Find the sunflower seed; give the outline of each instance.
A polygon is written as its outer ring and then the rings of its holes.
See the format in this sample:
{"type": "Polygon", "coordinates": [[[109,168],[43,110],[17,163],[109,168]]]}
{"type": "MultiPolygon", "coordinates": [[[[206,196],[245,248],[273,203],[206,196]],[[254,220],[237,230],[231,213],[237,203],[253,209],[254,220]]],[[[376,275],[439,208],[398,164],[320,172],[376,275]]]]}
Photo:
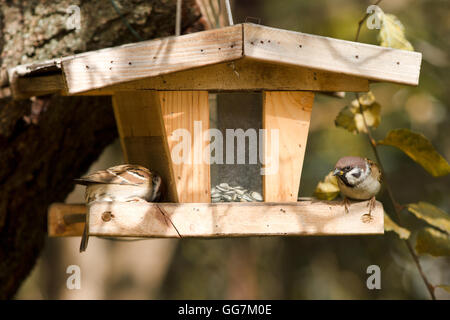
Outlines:
{"type": "Polygon", "coordinates": [[[228,195],[223,195],[222,198],[227,202],[231,202],[232,201],[232,197],[228,195]]]}
{"type": "Polygon", "coordinates": [[[252,192],[251,192],[250,196],[257,201],[263,201],[263,199],[261,195],[259,193],[255,191],[254,191],[252,192]]]}
{"type": "Polygon", "coordinates": [[[231,187],[226,183],[223,183],[219,184],[220,187],[224,189],[228,189],[227,190],[231,187]]]}

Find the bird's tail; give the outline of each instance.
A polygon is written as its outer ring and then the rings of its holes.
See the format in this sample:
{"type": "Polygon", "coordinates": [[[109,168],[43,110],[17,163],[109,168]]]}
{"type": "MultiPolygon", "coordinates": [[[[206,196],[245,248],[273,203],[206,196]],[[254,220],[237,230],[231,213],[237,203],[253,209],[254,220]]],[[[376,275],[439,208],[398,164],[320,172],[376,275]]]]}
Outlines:
{"type": "Polygon", "coordinates": [[[86,215],[85,227],[83,232],[81,241],[80,246],[80,253],[85,251],[87,249],[89,237],[89,212],[87,212],[86,215]]]}

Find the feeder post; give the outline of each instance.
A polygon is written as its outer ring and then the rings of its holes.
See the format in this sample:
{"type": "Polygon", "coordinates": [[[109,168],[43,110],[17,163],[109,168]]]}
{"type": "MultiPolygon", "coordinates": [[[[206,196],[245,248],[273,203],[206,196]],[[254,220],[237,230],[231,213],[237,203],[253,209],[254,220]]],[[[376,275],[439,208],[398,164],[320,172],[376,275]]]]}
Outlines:
{"type": "Polygon", "coordinates": [[[203,161],[201,153],[198,159],[196,153],[199,149],[207,152],[208,141],[203,140],[203,131],[209,129],[209,107],[207,91],[167,91],[138,90],[115,92],[113,96],[113,106],[125,160],[129,163],[142,165],[161,174],[167,191],[166,201],[175,202],[210,202],[210,177],[209,164],[203,161]],[[175,163],[172,154],[173,149],[178,146],[182,137],[178,135],[176,129],[185,129],[190,137],[188,143],[191,147],[191,151],[183,149],[188,155],[181,163],[175,163]],[[199,127],[201,123],[201,132],[197,132],[199,127]]]}
{"type": "Polygon", "coordinates": [[[305,91],[263,91],[263,129],[265,129],[265,137],[263,145],[263,163],[265,169],[271,168],[275,170],[267,170],[263,176],[263,193],[265,202],[297,202],[300,181],[309,128],[311,114],[314,97],[314,93],[305,91]],[[272,139],[272,135],[278,133],[278,140],[272,139]],[[273,156],[278,156],[278,171],[276,168],[276,160],[273,156]]]}
{"type": "Polygon", "coordinates": [[[114,112],[120,138],[124,159],[126,163],[141,165],[157,172],[162,176],[166,190],[166,201],[178,202],[176,188],[173,171],[170,165],[170,150],[168,149],[166,133],[162,117],[159,93],[156,91],[122,91],[115,92],[112,99],[114,112]]]}
{"type": "Polygon", "coordinates": [[[210,164],[204,160],[209,158],[209,136],[204,136],[204,132],[209,129],[209,104],[207,91],[160,91],[161,109],[166,132],[168,147],[172,155],[171,165],[174,176],[178,201],[182,203],[189,202],[200,202],[207,203],[211,202],[210,185],[210,164]],[[184,132],[189,139],[190,151],[183,149],[182,159],[181,163],[177,163],[173,157],[180,157],[179,149],[182,137],[179,135],[184,132]],[[181,131],[178,129],[185,129],[181,131]]]}

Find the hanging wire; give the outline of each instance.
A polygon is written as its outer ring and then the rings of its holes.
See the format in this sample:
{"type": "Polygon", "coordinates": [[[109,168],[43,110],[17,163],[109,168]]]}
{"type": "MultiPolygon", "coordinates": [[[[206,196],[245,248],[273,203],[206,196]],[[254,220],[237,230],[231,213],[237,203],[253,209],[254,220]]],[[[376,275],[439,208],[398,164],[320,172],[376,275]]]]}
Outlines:
{"type": "Polygon", "coordinates": [[[116,3],[115,4],[114,0],[110,0],[110,1],[116,12],[120,17],[122,21],[129,30],[139,41],[143,41],[144,40],[133,27],[129,24],[127,20],[123,15],[116,3]]]}
{"type": "Polygon", "coordinates": [[[234,25],[233,20],[231,9],[230,3],[229,0],[225,0],[225,2],[228,18],[229,24],[230,26],[234,25]]]}
{"type": "Polygon", "coordinates": [[[181,34],[181,26],[182,4],[182,0],[177,0],[176,9],[176,18],[175,31],[175,35],[178,36],[181,34]]]}

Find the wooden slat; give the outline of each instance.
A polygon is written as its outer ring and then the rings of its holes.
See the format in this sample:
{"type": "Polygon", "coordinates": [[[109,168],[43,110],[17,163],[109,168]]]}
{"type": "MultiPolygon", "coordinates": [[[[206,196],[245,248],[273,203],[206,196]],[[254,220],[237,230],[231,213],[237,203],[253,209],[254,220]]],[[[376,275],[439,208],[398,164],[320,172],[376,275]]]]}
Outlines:
{"type": "Polygon", "coordinates": [[[176,145],[181,143],[180,137],[174,136],[174,131],[180,129],[185,129],[190,135],[191,139],[188,143],[191,147],[190,152],[183,163],[177,164],[172,161],[172,165],[179,202],[210,202],[210,165],[203,160],[203,153],[209,154],[208,149],[209,141],[203,140],[203,131],[209,130],[209,112],[208,91],[164,91],[160,92],[162,111],[162,115],[165,126],[169,149],[172,155],[173,150],[176,145]],[[201,125],[197,131],[194,127],[194,121],[201,125]]]}
{"type": "Polygon", "coordinates": [[[274,163],[277,162],[272,157],[278,157],[278,170],[263,175],[263,188],[264,200],[267,202],[296,202],[297,200],[309,127],[310,119],[314,97],[314,93],[308,92],[293,92],[265,91],[263,94],[263,128],[266,129],[266,137],[264,145],[264,159],[265,167],[275,167],[274,163]],[[272,141],[271,130],[277,130],[279,135],[279,140],[272,141]],[[275,153],[277,149],[273,143],[278,143],[278,154],[275,153]]]}
{"type": "Polygon", "coordinates": [[[180,36],[140,42],[112,48],[108,48],[50,60],[43,62],[17,66],[8,70],[10,86],[15,99],[63,90],[63,94],[75,94],[88,91],[92,94],[102,94],[94,90],[127,82],[170,74],[178,71],[187,70],[192,72],[167,78],[153,78],[146,82],[135,82],[120,90],[134,89],[132,85],[146,89],[171,90],[234,90],[245,89],[329,91],[367,91],[367,80],[381,81],[417,85],[420,73],[421,53],[394,49],[261,26],[247,23],[238,25],[180,36]],[[241,70],[242,80],[234,80],[235,73],[230,73],[226,65],[209,69],[213,73],[218,70],[218,79],[211,81],[211,74],[200,74],[196,80],[196,71],[190,69],[233,61],[236,65],[241,63],[237,61],[245,57],[247,61],[251,59],[278,65],[280,70],[275,67],[266,66],[258,73],[254,73],[254,69],[263,65],[248,66],[249,72],[241,70]],[[62,69],[63,79],[44,75],[58,72],[62,69]],[[183,78],[195,80],[195,89],[184,82],[183,78]],[[37,82],[41,76],[45,77],[41,85],[37,82]],[[275,84],[270,83],[276,78],[275,84]]]}
{"type": "Polygon", "coordinates": [[[68,90],[71,94],[103,87],[114,84],[173,72],[237,59],[242,57],[242,24],[229,27],[190,34],[177,37],[169,37],[161,39],[148,41],[90,52],[61,62],[68,90]]]}
{"type": "MultiPolygon", "coordinates": [[[[154,237],[169,238],[178,237],[178,232],[184,237],[221,237],[244,236],[273,236],[288,235],[292,236],[309,235],[341,235],[384,234],[383,206],[378,201],[375,208],[372,212],[372,220],[368,222],[365,215],[368,211],[367,201],[353,203],[350,207],[350,212],[345,214],[343,206],[338,202],[312,201],[302,201],[297,203],[227,203],[211,204],[185,203],[181,204],[167,203],[94,203],[90,209],[90,234],[96,236],[129,237],[154,237]],[[164,218],[164,215],[171,220],[164,218]]],[[[62,220],[58,218],[62,212],[71,213],[73,205],[60,205],[58,212],[53,205],[49,211],[49,235],[54,236],[79,236],[83,233],[81,229],[73,230],[69,233],[60,232],[68,227],[60,224],[62,220]]]]}
{"type": "Polygon", "coordinates": [[[56,93],[60,94],[64,91],[64,87],[63,80],[61,75],[51,75],[49,76],[41,76],[26,78],[22,78],[16,77],[13,86],[13,95],[14,99],[25,99],[34,96],[39,96],[56,93]]]}
{"type": "Polygon", "coordinates": [[[236,61],[232,64],[225,63],[193,69],[116,85],[111,88],[105,88],[105,90],[134,90],[144,89],[167,90],[213,90],[230,91],[250,90],[254,91],[261,90],[285,90],[332,91],[365,92],[369,90],[369,81],[366,79],[340,74],[321,71],[305,68],[266,63],[245,58],[236,61]]]}
{"type": "Polygon", "coordinates": [[[85,215],[87,211],[85,204],[72,204],[54,203],[49,207],[48,222],[48,234],[50,237],[63,236],[81,236],[83,232],[85,223],[85,215]]]}
{"type": "MultiPolygon", "coordinates": [[[[18,92],[16,92],[14,98],[16,99],[20,98],[21,99],[30,97],[34,96],[38,96],[57,93],[63,95],[69,95],[65,87],[63,77],[61,74],[56,74],[54,75],[50,75],[31,77],[17,78],[17,83],[16,87],[18,92]]],[[[76,95],[98,96],[103,95],[112,95],[114,91],[110,90],[100,89],[102,90],[94,90],[83,92],[76,95]]]]}
{"type": "Polygon", "coordinates": [[[156,171],[162,176],[167,193],[166,200],[176,202],[178,201],[174,176],[170,162],[170,153],[168,147],[166,133],[162,117],[161,110],[160,98],[158,93],[154,91],[136,91],[132,92],[118,92],[113,95],[113,107],[126,163],[139,164],[156,171]]]}
{"type": "Polygon", "coordinates": [[[251,24],[244,24],[244,56],[259,60],[301,66],[315,69],[363,77],[367,79],[413,85],[418,85],[422,53],[394,49],[372,45],[289,31],[251,24]]]}
{"type": "MultiPolygon", "coordinates": [[[[344,91],[357,92],[365,92],[369,90],[369,81],[363,78],[293,66],[279,65],[245,58],[235,61],[234,65],[227,63],[217,64],[134,81],[114,85],[99,89],[82,92],[75,95],[110,95],[118,91],[143,90],[209,90],[232,91],[249,90],[253,91],[266,90],[302,90],[326,92],[344,91]]],[[[58,93],[64,95],[72,95],[67,92],[62,75],[50,75],[46,76],[18,78],[17,83],[18,92],[16,98],[20,95],[20,98],[43,95],[50,93],[58,93]]]]}

